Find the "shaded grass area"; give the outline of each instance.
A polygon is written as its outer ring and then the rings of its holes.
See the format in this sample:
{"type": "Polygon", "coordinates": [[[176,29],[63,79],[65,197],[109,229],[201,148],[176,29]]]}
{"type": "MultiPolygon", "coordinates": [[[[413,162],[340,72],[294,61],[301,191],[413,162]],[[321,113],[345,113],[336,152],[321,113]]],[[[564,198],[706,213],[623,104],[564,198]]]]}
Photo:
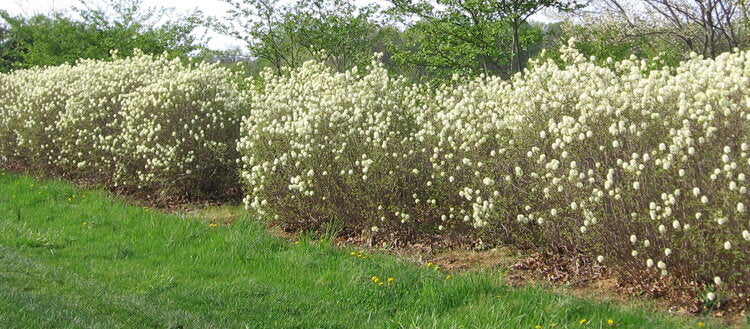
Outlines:
{"type": "MultiPolygon", "coordinates": [[[[305,238],[296,244],[274,237],[249,215],[227,224],[213,225],[205,220],[156,213],[148,209],[128,205],[102,191],[77,189],[66,183],[39,180],[0,172],[0,328],[536,328],[697,328],[698,319],[674,318],[637,308],[626,309],[614,304],[591,302],[530,287],[512,288],[503,284],[499,275],[491,273],[454,273],[452,277],[428,267],[405,262],[389,255],[370,254],[336,248],[329,242],[305,238]]],[[[714,323],[707,323],[705,327],[719,327],[714,323]]]]}

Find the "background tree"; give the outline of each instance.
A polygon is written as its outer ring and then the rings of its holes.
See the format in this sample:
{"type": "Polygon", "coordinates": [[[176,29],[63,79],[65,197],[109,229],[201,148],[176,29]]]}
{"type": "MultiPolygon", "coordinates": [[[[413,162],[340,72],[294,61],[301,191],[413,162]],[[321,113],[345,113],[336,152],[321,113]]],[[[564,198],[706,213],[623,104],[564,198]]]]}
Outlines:
{"type": "Polygon", "coordinates": [[[419,20],[404,30],[400,36],[398,45],[392,43],[391,50],[395,61],[403,67],[412,67],[417,75],[435,78],[442,80],[450,79],[453,74],[458,74],[474,76],[481,73],[508,76],[509,70],[508,65],[511,54],[510,49],[507,45],[510,41],[506,26],[502,22],[494,21],[478,15],[463,15],[457,12],[417,12],[414,7],[410,12],[419,14],[419,20]]]}
{"type": "Polygon", "coordinates": [[[593,4],[586,15],[573,18],[590,26],[615,25],[622,29],[622,37],[630,41],[640,39],[649,44],[658,43],[667,44],[683,52],[693,51],[707,57],[713,58],[720,53],[735,48],[745,48],[749,44],[747,19],[748,3],[744,0],[600,0],[593,4]]]}
{"type": "Polygon", "coordinates": [[[0,12],[0,21],[6,26],[1,36],[3,68],[21,68],[42,65],[56,65],[73,62],[80,58],[106,59],[110,57],[110,50],[117,49],[121,55],[131,55],[134,49],[140,49],[146,53],[160,54],[166,52],[173,56],[185,56],[201,47],[205,40],[194,33],[201,23],[200,14],[196,12],[186,16],[169,14],[168,8],[146,8],[141,5],[141,0],[114,0],[100,3],[81,2],[83,8],[74,8],[70,11],[35,15],[31,17],[13,16],[5,12],[0,12]]]}
{"type": "Polygon", "coordinates": [[[686,52],[677,40],[666,35],[643,33],[634,31],[627,25],[615,19],[606,20],[598,17],[597,21],[569,20],[556,24],[559,28],[553,45],[547,45],[547,55],[553,58],[559,58],[561,47],[565,45],[570,38],[576,38],[576,48],[579,52],[587,57],[595,56],[602,65],[609,58],[618,61],[634,56],[644,59],[650,59],[651,67],[676,66],[682,60],[686,58],[686,52]]]}
{"type": "Polygon", "coordinates": [[[284,67],[296,67],[311,59],[321,59],[340,70],[368,63],[378,42],[378,26],[374,18],[377,7],[356,8],[349,0],[318,0],[308,1],[300,0],[285,6],[277,0],[224,0],[232,6],[225,21],[230,22],[221,24],[215,21],[215,26],[222,32],[245,41],[251,54],[265,61],[277,71],[284,67]]]}
{"type": "Polygon", "coordinates": [[[8,18],[12,17],[7,12],[0,10],[0,72],[7,72],[14,68],[15,64],[23,61],[19,51],[21,40],[19,40],[20,36],[17,31],[12,29],[10,24],[8,24],[6,17],[8,18]]]}
{"type": "Polygon", "coordinates": [[[434,1],[424,0],[388,0],[393,6],[392,12],[403,15],[410,15],[423,22],[429,23],[434,30],[439,30],[439,33],[434,33],[432,42],[440,44],[453,44],[459,39],[464,46],[462,50],[469,49],[480,54],[484,73],[494,73],[489,69],[492,65],[497,68],[503,67],[505,62],[510,62],[510,69],[504,74],[522,71],[524,59],[522,57],[524,47],[534,42],[538,42],[540,38],[536,37],[528,22],[529,17],[545,8],[554,8],[559,10],[568,11],[578,8],[583,4],[575,0],[438,0],[434,1]],[[508,48],[511,55],[508,60],[508,50],[499,48],[508,48]],[[524,35],[523,31],[531,31],[529,35],[524,35]]]}
{"type": "Polygon", "coordinates": [[[99,43],[106,48],[108,46],[112,49],[118,48],[122,51],[127,51],[137,48],[144,52],[157,54],[166,52],[174,56],[186,56],[204,47],[206,42],[205,33],[199,33],[198,28],[204,25],[204,19],[202,13],[198,10],[184,14],[176,14],[174,8],[164,7],[147,7],[143,5],[143,0],[80,0],[83,9],[74,7],[73,11],[81,18],[84,25],[98,32],[99,43]]]}

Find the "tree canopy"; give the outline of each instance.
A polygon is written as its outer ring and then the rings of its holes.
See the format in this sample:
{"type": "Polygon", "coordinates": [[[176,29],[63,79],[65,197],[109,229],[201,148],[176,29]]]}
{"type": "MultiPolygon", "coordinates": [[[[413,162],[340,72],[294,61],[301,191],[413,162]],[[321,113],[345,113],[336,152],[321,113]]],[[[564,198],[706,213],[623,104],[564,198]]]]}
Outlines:
{"type": "Polygon", "coordinates": [[[159,54],[166,52],[173,56],[185,56],[201,47],[204,40],[194,32],[201,23],[200,13],[196,12],[186,16],[170,16],[165,8],[143,8],[141,0],[114,0],[105,3],[82,2],[82,6],[65,12],[55,12],[47,14],[37,14],[31,17],[15,16],[0,10],[0,46],[0,70],[7,71],[14,68],[22,68],[43,65],[56,65],[73,62],[80,58],[89,58],[98,59],[109,58],[111,50],[116,50],[123,55],[131,55],[136,48],[147,53],[159,54]]]}

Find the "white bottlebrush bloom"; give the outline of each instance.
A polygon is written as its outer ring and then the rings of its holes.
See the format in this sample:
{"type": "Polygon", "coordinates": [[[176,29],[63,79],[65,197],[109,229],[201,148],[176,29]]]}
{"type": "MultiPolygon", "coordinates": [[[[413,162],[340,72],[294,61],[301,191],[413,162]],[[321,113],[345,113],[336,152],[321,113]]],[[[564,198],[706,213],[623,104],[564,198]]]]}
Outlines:
{"type": "Polygon", "coordinates": [[[722,280],[719,276],[715,276],[713,279],[715,285],[720,286],[718,285],[722,285],[723,281],[722,280]]]}
{"type": "Polygon", "coordinates": [[[736,208],[737,212],[744,213],[745,211],[745,207],[744,203],[740,202],[738,204],[737,202],[736,208]]]}
{"type": "Polygon", "coordinates": [[[654,262],[652,258],[651,260],[650,258],[646,260],[646,265],[649,269],[650,268],[654,266],[654,262]]]}
{"type": "Polygon", "coordinates": [[[728,250],[732,249],[732,243],[729,241],[725,241],[723,245],[724,249],[728,250]]]}
{"type": "MultiPolygon", "coordinates": [[[[100,180],[126,190],[162,190],[166,193],[197,193],[199,189],[244,190],[243,203],[265,217],[307,222],[311,213],[322,223],[348,212],[354,220],[343,222],[347,229],[366,230],[378,227],[421,233],[418,228],[440,213],[441,234],[467,234],[499,239],[490,228],[507,227],[510,235],[559,243],[574,241],[577,247],[603,246],[598,252],[617,264],[623,256],[601,230],[617,227],[640,238],[649,257],[662,252],[665,245],[677,246],[692,223],[692,235],[737,238],[735,249],[745,248],[747,220],[744,210],[750,132],[737,120],[750,120],[750,91],[747,86],[750,53],[739,50],[709,59],[690,57],[673,68],[659,69],[650,61],[626,60],[599,66],[569,46],[561,50],[563,64],[540,58],[526,73],[507,80],[485,76],[436,87],[411,82],[391,73],[377,60],[365,69],[337,72],[322,62],[309,62],[278,75],[269,69],[248,80],[218,65],[201,63],[187,64],[164,57],[141,56],[107,61],[84,60],[74,64],[0,73],[0,163],[25,163],[77,178],[100,180]],[[584,241],[559,234],[578,230],[587,234],[584,241]],[[507,215],[525,211],[521,225],[507,215]]],[[[706,254],[712,246],[698,246],[693,250],[679,250],[681,255],[699,255],[674,261],[680,281],[692,277],[712,277],[707,268],[743,268],[743,253],[706,254]],[[706,266],[691,266],[690,259],[706,259],[706,266]]]]}
{"type": "Polygon", "coordinates": [[[715,299],[716,296],[714,292],[708,292],[706,296],[706,298],[710,301],[716,300],[715,299]]]}

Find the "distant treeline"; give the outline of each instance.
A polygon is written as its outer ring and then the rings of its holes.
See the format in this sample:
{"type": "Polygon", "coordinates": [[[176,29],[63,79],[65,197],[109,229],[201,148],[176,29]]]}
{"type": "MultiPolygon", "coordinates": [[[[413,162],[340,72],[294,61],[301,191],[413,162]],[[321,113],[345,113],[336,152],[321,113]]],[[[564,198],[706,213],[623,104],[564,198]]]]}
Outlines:
{"type": "Polygon", "coordinates": [[[618,60],[630,57],[657,59],[652,65],[675,65],[693,52],[712,58],[721,52],[747,48],[750,38],[749,4],[743,0],[439,0],[389,0],[387,5],[356,6],[353,0],[298,0],[283,5],[279,0],[224,0],[231,9],[222,17],[206,17],[199,11],[178,14],[171,8],[144,7],[141,0],[82,0],[79,5],[68,10],[30,16],[14,16],[0,10],[0,71],[73,62],[79,58],[98,59],[110,58],[115,48],[122,55],[131,55],[136,48],[148,54],[167,53],[171,56],[232,63],[244,62],[249,75],[268,67],[278,72],[285,67],[297,67],[311,59],[324,61],[338,71],[369,64],[374,53],[383,53],[382,60],[390,71],[415,80],[442,82],[450,81],[454,76],[471,77],[483,74],[507,77],[523,70],[531,59],[545,51],[548,56],[559,57],[559,50],[571,38],[577,38],[577,48],[587,57],[618,60]],[[206,32],[211,30],[246,41],[246,47],[229,50],[211,50],[206,47],[206,32]],[[555,23],[534,22],[533,17],[546,17],[555,23]]]}

